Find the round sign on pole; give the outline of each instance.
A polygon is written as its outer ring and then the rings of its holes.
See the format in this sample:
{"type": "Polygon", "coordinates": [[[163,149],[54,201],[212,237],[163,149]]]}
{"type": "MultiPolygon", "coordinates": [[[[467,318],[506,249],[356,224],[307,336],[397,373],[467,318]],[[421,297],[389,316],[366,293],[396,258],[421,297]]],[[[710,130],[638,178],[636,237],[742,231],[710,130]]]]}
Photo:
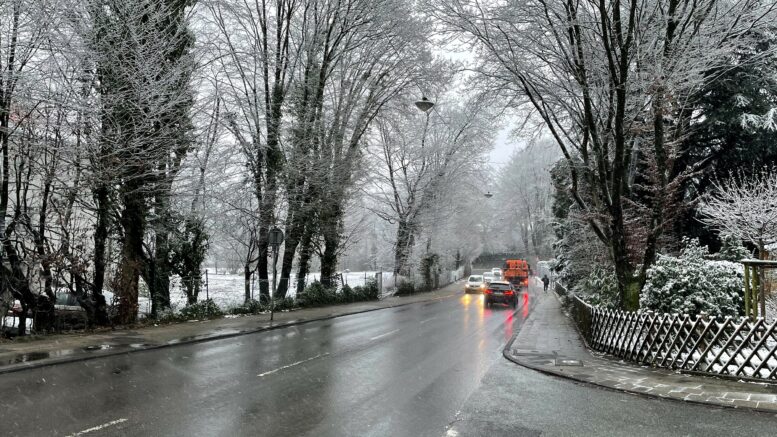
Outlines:
{"type": "Polygon", "coordinates": [[[278,247],[283,242],[284,236],[283,232],[277,227],[273,227],[273,228],[269,230],[268,241],[270,245],[278,247]]]}

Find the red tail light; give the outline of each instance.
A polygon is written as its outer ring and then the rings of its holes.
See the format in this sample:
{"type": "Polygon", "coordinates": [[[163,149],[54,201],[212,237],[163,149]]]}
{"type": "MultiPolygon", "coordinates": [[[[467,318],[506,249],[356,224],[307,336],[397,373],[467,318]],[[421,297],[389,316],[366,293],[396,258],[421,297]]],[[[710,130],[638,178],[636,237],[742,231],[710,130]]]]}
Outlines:
{"type": "Polygon", "coordinates": [[[508,290],[507,292],[506,290],[504,294],[507,295],[513,295],[513,291],[508,290]]]}
{"type": "Polygon", "coordinates": [[[491,289],[487,289],[483,292],[486,294],[491,294],[493,291],[491,289]]]}

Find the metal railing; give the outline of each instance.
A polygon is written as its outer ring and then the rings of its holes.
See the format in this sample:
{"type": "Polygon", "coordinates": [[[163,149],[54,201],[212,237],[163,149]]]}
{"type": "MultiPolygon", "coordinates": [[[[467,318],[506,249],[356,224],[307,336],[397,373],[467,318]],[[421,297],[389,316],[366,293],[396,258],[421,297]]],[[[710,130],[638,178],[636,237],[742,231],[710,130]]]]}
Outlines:
{"type": "Polygon", "coordinates": [[[777,380],[777,320],[769,325],[761,317],[753,321],[746,318],[710,318],[705,315],[695,316],[684,314],[658,314],[651,312],[629,312],[600,308],[588,304],[571,293],[571,313],[581,332],[592,349],[634,362],[651,366],[730,377],[769,380],[777,380]]]}

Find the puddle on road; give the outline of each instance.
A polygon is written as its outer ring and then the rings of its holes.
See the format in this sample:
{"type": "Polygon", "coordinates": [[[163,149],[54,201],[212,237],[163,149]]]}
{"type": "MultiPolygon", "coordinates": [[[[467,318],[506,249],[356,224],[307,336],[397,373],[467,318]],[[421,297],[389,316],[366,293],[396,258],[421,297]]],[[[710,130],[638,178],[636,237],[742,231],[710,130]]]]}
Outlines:
{"type": "Polygon", "coordinates": [[[30,362],[36,361],[49,358],[59,357],[71,355],[75,352],[71,349],[66,349],[50,352],[34,352],[19,354],[6,360],[4,364],[14,364],[30,362]]]}
{"type": "Polygon", "coordinates": [[[110,349],[114,346],[107,344],[102,344],[98,345],[93,345],[87,346],[82,349],[85,351],[89,351],[106,350],[110,349]]]}

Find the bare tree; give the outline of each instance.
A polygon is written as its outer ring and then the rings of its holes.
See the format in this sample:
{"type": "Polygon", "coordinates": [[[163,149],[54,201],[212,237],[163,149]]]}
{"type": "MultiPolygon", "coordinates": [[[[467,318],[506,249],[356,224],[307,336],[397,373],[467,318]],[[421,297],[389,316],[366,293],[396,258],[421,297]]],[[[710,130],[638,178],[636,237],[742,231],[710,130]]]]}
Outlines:
{"type": "Polygon", "coordinates": [[[677,189],[696,168],[692,167],[676,168],[679,143],[692,127],[694,94],[715,79],[713,69],[727,60],[727,55],[774,21],[777,8],[773,2],[702,0],[571,2],[528,1],[499,4],[474,0],[431,1],[430,12],[444,23],[445,29],[471,42],[480,55],[483,90],[506,97],[512,106],[528,109],[552,135],[569,164],[572,197],[598,238],[609,247],[618,280],[621,305],[635,310],[646,270],[654,260],[661,236],[669,224],[681,198],[677,189]]]}
{"type": "Polygon", "coordinates": [[[279,194],[279,178],[284,163],[281,142],[284,107],[296,66],[301,43],[306,37],[304,23],[312,4],[295,0],[275,0],[268,2],[247,2],[231,0],[208,2],[209,21],[216,31],[211,46],[223,70],[219,77],[223,82],[224,97],[227,126],[237,139],[245,155],[247,166],[252,175],[260,214],[258,270],[261,294],[269,295],[267,258],[268,252],[268,231],[276,222],[276,205],[279,194]],[[299,34],[294,33],[295,28],[302,28],[299,34]]]}
{"type": "Polygon", "coordinates": [[[381,218],[397,226],[394,247],[394,273],[407,275],[411,267],[409,261],[417,240],[425,230],[426,244],[431,249],[431,236],[445,228],[446,217],[452,217],[458,204],[452,200],[460,191],[462,182],[476,175],[484,152],[490,145],[492,125],[488,122],[480,104],[473,101],[459,107],[454,106],[431,115],[427,114],[416,117],[408,116],[405,108],[379,119],[376,154],[383,168],[377,172],[371,192],[380,206],[375,211],[381,218]]]}
{"type": "Polygon", "coordinates": [[[715,182],[711,193],[703,197],[700,204],[701,221],[725,234],[753,244],[758,249],[759,257],[763,259],[766,255],[766,246],[777,242],[777,172],[772,168],[765,168],[746,178],[743,174],[731,175],[728,180],[715,182]]]}

